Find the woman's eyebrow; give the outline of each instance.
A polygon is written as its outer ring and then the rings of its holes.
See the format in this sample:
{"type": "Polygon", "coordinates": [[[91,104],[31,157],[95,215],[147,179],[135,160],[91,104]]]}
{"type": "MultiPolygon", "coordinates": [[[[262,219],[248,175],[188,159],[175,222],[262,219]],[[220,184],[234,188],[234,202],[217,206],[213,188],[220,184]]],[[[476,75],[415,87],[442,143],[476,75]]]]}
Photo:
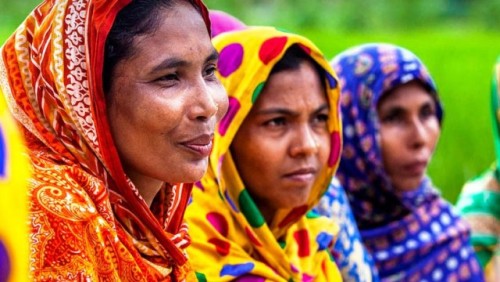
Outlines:
{"type": "Polygon", "coordinates": [[[217,50],[213,49],[213,50],[209,56],[207,56],[206,60],[205,58],[205,62],[213,61],[218,59],[219,57],[219,52],[218,54],[217,50]]]}
{"type": "Polygon", "coordinates": [[[171,58],[167,58],[154,67],[151,72],[153,73],[156,72],[166,69],[174,68],[182,66],[185,66],[189,64],[187,61],[176,57],[169,57],[171,58]]]}
{"type": "Polygon", "coordinates": [[[282,114],[280,115],[297,115],[297,113],[296,112],[286,108],[272,107],[273,108],[269,108],[261,110],[256,112],[256,114],[261,115],[282,114]]]}
{"type": "MultiPolygon", "coordinates": [[[[257,114],[262,115],[273,114],[294,115],[298,115],[299,113],[295,111],[291,110],[287,108],[275,107],[269,107],[271,108],[263,109],[261,110],[256,112],[257,114]]],[[[321,105],[315,110],[314,109],[314,113],[318,113],[322,111],[330,109],[329,108],[329,106],[326,102],[325,104],[321,105]]]]}
{"type": "MultiPolygon", "coordinates": [[[[190,63],[187,61],[177,57],[169,57],[171,58],[167,58],[154,67],[151,72],[154,73],[162,70],[167,69],[175,68],[189,65],[190,63]]],[[[220,57],[218,53],[214,48],[211,53],[206,57],[205,62],[216,60],[220,57]]]]}
{"type": "Polygon", "coordinates": [[[329,104],[326,103],[322,105],[317,108],[314,112],[317,113],[321,112],[325,110],[329,110],[329,104]]]}

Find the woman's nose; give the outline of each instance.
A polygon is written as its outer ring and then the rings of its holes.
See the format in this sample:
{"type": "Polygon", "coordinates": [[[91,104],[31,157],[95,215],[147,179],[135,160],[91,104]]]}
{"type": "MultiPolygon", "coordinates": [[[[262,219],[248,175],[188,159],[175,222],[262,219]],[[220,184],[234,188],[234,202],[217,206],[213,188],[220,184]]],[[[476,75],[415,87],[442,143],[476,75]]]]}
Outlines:
{"type": "Polygon", "coordinates": [[[301,126],[295,130],[297,131],[292,141],[290,152],[292,156],[310,155],[318,152],[318,148],[319,144],[318,143],[317,138],[312,128],[308,126],[301,126]]]}
{"type": "Polygon", "coordinates": [[[193,87],[194,94],[192,98],[194,102],[189,112],[189,118],[195,120],[205,121],[220,113],[221,109],[224,113],[227,106],[227,97],[225,97],[225,103],[224,100],[225,92],[217,87],[211,87],[204,81],[199,82],[197,86],[193,87]]]}
{"type": "Polygon", "coordinates": [[[416,118],[412,120],[411,127],[410,142],[410,146],[413,148],[419,148],[423,146],[426,142],[428,133],[425,125],[420,119],[416,118]]]}

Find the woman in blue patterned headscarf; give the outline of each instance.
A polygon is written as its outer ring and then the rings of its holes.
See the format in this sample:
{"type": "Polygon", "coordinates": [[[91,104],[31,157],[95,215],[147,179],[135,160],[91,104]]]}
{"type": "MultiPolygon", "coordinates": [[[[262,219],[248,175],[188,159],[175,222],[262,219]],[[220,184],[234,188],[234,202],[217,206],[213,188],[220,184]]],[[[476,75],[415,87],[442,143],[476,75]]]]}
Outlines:
{"type": "Polygon", "coordinates": [[[439,137],[443,113],[434,83],[422,62],[408,50],[390,44],[368,44],[352,48],[336,56],[331,64],[338,73],[341,86],[341,106],[345,141],[338,176],[347,194],[364,243],[374,259],[382,281],[482,281],[482,273],[469,242],[470,238],[468,226],[452,210],[451,205],[442,199],[426,174],[426,169],[439,137]]]}

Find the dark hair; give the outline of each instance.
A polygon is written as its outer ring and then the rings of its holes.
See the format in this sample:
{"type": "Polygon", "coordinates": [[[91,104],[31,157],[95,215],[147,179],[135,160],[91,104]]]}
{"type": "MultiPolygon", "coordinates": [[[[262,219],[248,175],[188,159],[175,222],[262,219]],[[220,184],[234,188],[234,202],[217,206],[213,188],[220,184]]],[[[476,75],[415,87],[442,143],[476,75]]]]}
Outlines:
{"type": "Polygon", "coordinates": [[[309,62],[313,65],[316,72],[319,76],[323,90],[326,86],[325,79],[325,70],[314,60],[308,55],[300,45],[294,43],[289,49],[285,51],[285,53],[281,59],[274,66],[271,71],[270,75],[283,71],[290,70],[297,70],[303,62],[309,62]]]}
{"type": "MultiPolygon", "coordinates": [[[[159,27],[161,10],[171,8],[177,3],[182,2],[179,0],[132,0],[129,4],[122,9],[117,15],[105,42],[103,73],[102,73],[104,93],[109,92],[111,85],[111,78],[115,67],[118,62],[133,55],[135,51],[133,48],[133,41],[137,36],[151,34],[159,27]]],[[[197,9],[201,13],[200,8],[192,1],[186,1],[197,9]]]]}

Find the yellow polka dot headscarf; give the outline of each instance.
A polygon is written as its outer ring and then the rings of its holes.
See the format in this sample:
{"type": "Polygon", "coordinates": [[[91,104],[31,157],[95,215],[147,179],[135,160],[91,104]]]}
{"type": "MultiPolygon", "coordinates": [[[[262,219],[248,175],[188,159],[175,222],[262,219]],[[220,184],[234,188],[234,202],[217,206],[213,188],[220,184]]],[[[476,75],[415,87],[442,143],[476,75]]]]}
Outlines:
{"type": "Polygon", "coordinates": [[[301,36],[268,27],[251,27],[247,29],[224,33],[214,38],[213,43],[219,53],[218,75],[229,96],[229,110],[217,127],[208,172],[193,192],[193,201],[188,208],[187,217],[193,242],[188,252],[198,276],[199,281],[231,281],[235,279],[255,279],[250,281],[334,281],[340,279],[338,271],[330,256],[329,247],[333,244],[338,228],[333,222],[310,211],[326,190],[338,164],[341,145],[341,126],[338,108],[339,91],[337,85],[337,79],[328,62],[318,48],[309,40],[301,36]],[[234,163],[229,149],[236,134],[264,87],[274,66],[292,45],[297,45],[317,63],[324,72],[322,76],[325,81],[325,93],[330,106],[328,129],[331,135],[331,150],[328,163],[317,178],[306,205],[292,209],[283,209],[278,211],[271,224],[267,224],[240,177],[234,163]]]}

